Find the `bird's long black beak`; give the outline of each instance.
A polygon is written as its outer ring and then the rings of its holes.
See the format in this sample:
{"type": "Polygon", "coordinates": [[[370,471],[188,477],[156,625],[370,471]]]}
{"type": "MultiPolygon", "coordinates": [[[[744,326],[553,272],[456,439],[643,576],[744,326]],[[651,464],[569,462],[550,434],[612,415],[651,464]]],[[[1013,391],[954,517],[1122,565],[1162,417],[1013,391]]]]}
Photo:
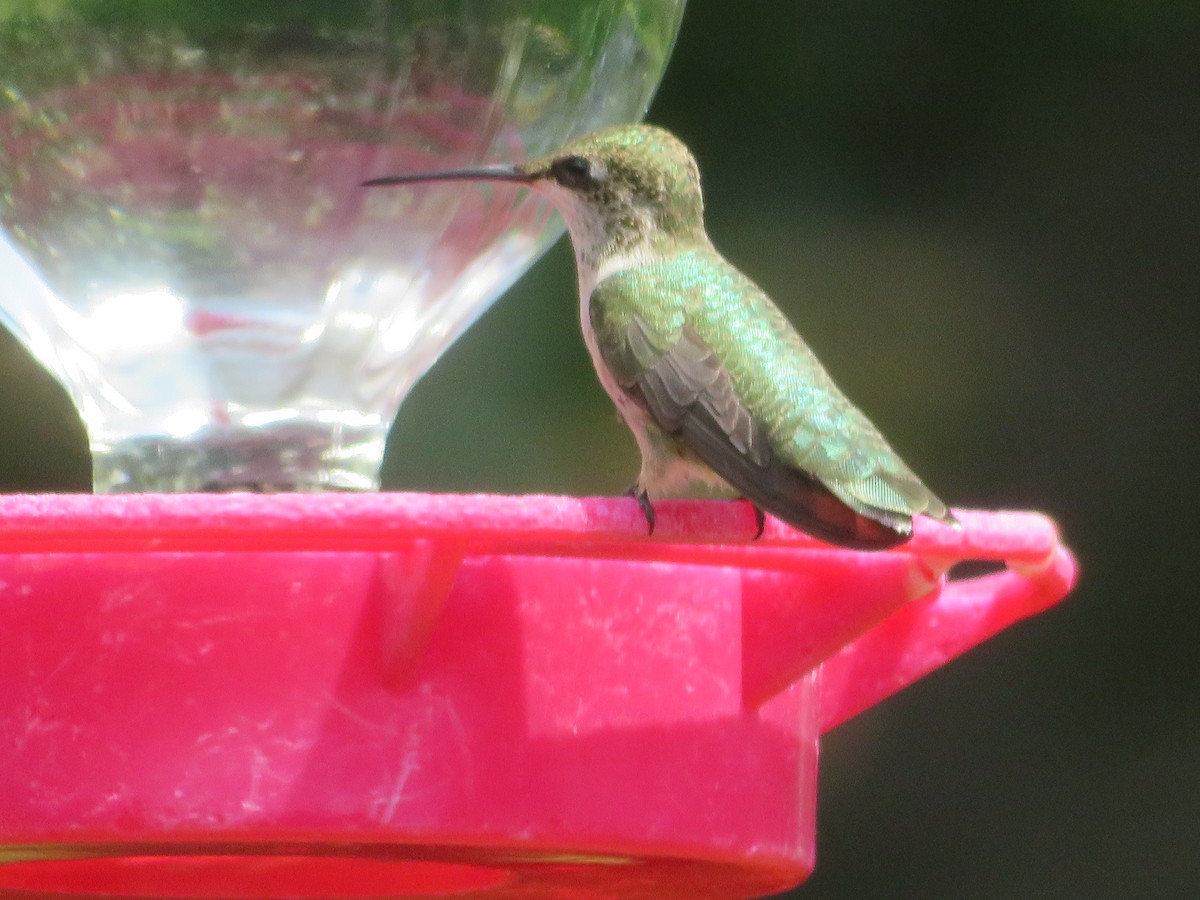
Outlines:
{"type": "Polygon", "coordinates": [[[498,181],[528,184],[536,180],[536,176],[519,167],[510,165],[497,165],[481,167],[384,176],[363,181],[362,186],[384,186],[439,181],[498,181]]]}

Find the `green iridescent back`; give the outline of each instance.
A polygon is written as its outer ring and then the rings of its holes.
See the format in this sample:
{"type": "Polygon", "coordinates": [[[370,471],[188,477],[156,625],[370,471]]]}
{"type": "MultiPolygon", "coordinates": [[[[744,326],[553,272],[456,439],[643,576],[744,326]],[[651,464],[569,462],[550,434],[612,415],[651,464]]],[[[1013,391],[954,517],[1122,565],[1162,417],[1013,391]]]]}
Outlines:
{"type": "Polygon", "coordinates": [[[700,341],[713,351],[711,364],[724,369],[737,401],[764,432],[773,455],[790,466],[811,474],[841,500],[866,515],[880,511],[907,516],[921,513],[944,520],[950,514],[894,452],[871,422],[843,395],[792,326],[763,292],[706,243],[613,275],[601,282],[591,297],[590,316],[600,352],[620,384],[630,385],[652,364],[652,355],[669,356],[684,342],[700,341]]]}

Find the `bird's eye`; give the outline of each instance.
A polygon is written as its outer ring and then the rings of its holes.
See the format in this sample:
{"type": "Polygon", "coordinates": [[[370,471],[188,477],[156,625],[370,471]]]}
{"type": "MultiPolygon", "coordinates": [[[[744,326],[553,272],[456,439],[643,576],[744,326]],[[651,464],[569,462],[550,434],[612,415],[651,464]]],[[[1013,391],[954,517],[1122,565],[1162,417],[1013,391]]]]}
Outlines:
{"type": "Polygon", "coordinates": [[[604,171],[601,165],[581,156],[572,155],[555,160],[550,167],[552,175],[556,181],[565,187],[578,189],[593,186],[604,179],[604,171]]]}

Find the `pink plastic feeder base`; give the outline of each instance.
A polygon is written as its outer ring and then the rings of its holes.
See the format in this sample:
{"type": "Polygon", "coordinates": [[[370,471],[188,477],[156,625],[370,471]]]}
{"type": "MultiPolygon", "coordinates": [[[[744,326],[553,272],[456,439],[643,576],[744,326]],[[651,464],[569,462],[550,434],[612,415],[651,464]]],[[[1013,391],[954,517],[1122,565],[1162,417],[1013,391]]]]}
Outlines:
{"type": "Polygon", "coordinates": [[[324,494],[0,497],[0,897],[370,897],[393,896],[740,898],[786,889],[805,879],[813,864],[818,736],[1012,623],[1060,600],[1073,585],[1075,566],[1047,518],[1025,513],[960,513],[962,531],[923,522],[905,547],[876,555],[830,549],[773,521],[755,543],[753,515],[745,504],[663,502],[653,540],[633,500],[531,497],[324,494]],[[960,560],[995,560],[1008,568],[972,581],[947,581],[943,573],[960,560]]]}

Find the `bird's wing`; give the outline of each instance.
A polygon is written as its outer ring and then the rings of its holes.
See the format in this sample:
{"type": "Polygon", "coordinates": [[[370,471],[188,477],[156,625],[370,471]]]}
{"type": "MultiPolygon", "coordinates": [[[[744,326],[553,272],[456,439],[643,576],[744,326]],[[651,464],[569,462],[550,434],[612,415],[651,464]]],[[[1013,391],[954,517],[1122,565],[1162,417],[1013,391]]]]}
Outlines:
{"type": "Polygon", "coordinates": [[[622,389],[647,410],[661,429],[677,438],[713,470],[760,507],[819,537],[848,546],[889,546],[910,534],[912,514],[949,516],[944,507],[903,464],[865,417],[842,396],[783,316],[753,285],[724,261],[705,256],[690,262],[644,266],[604,279],[591,296],[590,317],[600,353],[622,389]],[[721,358],[712,346],[719,339],[738,341],[739,351],[721,358]]]}
{"type": "Polygon", "coordinates": [[[621,339],[625,355],[613,372],[624,389],[635,389],[658,426],[667,433],[688,435],[699,457],[731,454],[740,462],[764,468],[772,457],[766,434],[737,396],[728,372],[713,351],[690,326],[683,326],[668,347],[658,340],[663,336],[653,331],[642,318],[634,316],[621,339]]]}

